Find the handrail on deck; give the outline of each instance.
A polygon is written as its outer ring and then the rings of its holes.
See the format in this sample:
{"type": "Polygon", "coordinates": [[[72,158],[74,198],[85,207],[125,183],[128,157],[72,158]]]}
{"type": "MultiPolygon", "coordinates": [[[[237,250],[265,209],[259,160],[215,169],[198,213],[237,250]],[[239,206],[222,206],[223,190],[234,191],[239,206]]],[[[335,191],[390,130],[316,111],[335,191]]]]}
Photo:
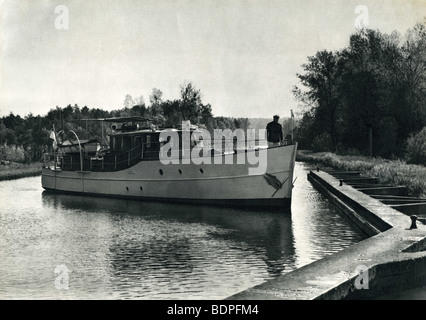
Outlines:
{"type": "MultiPolygon", "coordinates": [[[[123,152],[110,154],[114,157],[111,162],[104,156],[109,154],[104,151],[99,152],[95,157],[86,158],[90,161],[88,165],[90,169],[88,170],[93,170],[93,165],[100,167],[103,172],[107,168],[116,170],[129,167],[135,164],[144,158],[144,154],[147,155],[155,153],[159,155],[160,149],[156,150],[158,145],[168,143],[165,141],[161,142],[144,142],[133,148],[123,152]],[[154,145],[154,150],[149,150],[148,146],[149,144],[151,149],[154,145]],[[134,153],[137,149],[138,153],[134,153]]],[[[62,152],[51,152],[43,154],[44,165],[46,168],[50,167],[47,162],[51,162],[51,157],[53,157],[55,171],[57,168],[57,161],[60,156],[60,168],[65,171],[69,165],[69,170],[73,171],[73,156],[62,152]],[[69,163],[65,160],[68,155],[69,159],[69,163]]],[[[79,144],[80,162],[80,170],[84,172],[83,150],[79,139],[77,135],[74,131],[70,130],[77,138],[79,144]]],[[[180,148],[178,149],[184,153],[191,152],[192,148],[188,148],[180,148]]],[[[290,140],[283,140],[281,145],[290,145],[294,142],[290,140]]],[[[234,144],[232,151],[236,152],[240,152],[244,149],[236,149],[234,144]]],[[[256,145],[253,147],[267,147],[267,145],[256,145]]],[[[214,149],[214,145],[209,145],[206,143],[207,147],[214,149]]],[[[229,151],[225,145],[225,150],[221,150],[225,153],[229,151]]],[[[250,150],[248,147],[243,150],[250,150]]],[[[257,139],[251,141],[261,141],[257,139]]],[[[210,140],[214,142],[218,140],[210,140]]],[[[199,140],[200,142],[204,140],[199,140]]]]}

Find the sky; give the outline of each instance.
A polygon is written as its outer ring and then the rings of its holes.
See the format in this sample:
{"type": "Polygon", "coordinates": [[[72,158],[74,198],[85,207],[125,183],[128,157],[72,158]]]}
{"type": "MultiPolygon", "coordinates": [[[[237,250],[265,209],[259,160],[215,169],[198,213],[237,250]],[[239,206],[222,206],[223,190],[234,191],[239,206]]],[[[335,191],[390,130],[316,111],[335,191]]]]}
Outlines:
{"type": "Polygon", "coordinates": [[[426,17],[426,0],[199,0],[0,0],[0,117],[12,112],[16,115],[43,115],[56,106],[65,107],[69,104],[109,110],[121,109],[127,93],[136,98],[142,95],[147,103],[153,88],[161,89],[164,100],[179,98],[180,86],[190,82],[201,91],[203,104],[211,104],[214,116],[271,118],[274,113],[287,118],[292,108],[296,114],[301,111],[292,93],[293,86],[298,84],[297,73],[302,72],[301,65],[319,50],[337,51],[348,45],[350,35],[356,31],[355,23],[365,11],[356,13],[354,8],[363,4],[368,10],[368,27],[386,33],[396,30],[402,34],[426,17]]]}

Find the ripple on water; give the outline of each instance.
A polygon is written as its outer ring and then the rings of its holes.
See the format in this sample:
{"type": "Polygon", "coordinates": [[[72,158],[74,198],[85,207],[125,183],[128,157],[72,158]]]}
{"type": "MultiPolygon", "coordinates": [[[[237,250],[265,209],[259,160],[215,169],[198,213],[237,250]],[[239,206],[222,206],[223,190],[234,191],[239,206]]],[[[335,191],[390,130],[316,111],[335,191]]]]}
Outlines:
{"type": "Polygon", "coordinates": [[[295,174],[299,178],[294,189],[292,211],[279,213],[198,206],[175,205],[101,198],[58,195],[42,193],[39,177],[0,182],[0,192],[6,197],[0,216],[0,298],[11,299],[221,299],[280,275],[360,241],[362,237],[342,217],[303,177],[309,171],[305,165],[298,163],[295,174]],[[55,286],[55,279],[60,275],[53,271],[59,264],[69,268],[69,290],[58,290],[55,286]]]}

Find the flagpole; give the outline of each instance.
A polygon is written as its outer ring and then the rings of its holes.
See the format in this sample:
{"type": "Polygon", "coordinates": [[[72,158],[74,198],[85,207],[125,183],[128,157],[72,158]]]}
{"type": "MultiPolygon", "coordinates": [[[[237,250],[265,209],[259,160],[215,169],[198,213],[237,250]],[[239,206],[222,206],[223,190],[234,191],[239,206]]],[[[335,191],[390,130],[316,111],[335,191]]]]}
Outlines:
{"type": "Polygon", "coordinates": [[[56,142],[57,140],[56,132],[55,127],[53,123],[53,130],[55,137],[56,142]]]}
{"type": "Polygon", "coordinates": [[[57,139],[56,132],[54,124],[53,123],[53,128],[54,138],[55,138],[53,143],[52,144],[54,160],[54,166],[55,176],[56,174],[56,163],[57,165],[56,161],[57,156],[55,152],[55,144],[57,144],[57,139]]]}

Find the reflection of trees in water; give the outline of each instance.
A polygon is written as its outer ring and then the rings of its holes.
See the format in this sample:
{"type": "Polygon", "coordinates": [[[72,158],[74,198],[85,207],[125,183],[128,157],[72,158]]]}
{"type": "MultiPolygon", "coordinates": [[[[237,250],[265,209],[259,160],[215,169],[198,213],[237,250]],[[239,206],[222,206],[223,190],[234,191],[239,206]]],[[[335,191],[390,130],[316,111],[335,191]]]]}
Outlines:
{"type": "Polygon", "coordinates": [[[249,211],[218,207],[163,203],[96,197],[87,197],[71,195],[43,193],[43,201],[45,205],[59,209],[84,211],[88,214],[107,216],[112,222],[114,233],[113,240],[110,246],[112,273],[117,274],[125,274],[131,276],[150,275],[155,276],[155,270],[162,270],[163,275],[170,273],[175,269],[189,273],[198,266],[201,258],[209,258],[212,253],[206,246],[213,241],[225,241],[230,248],[244,251],[251,255],[257,256],[265,262],[267,274],[271,277],[280,276],[286,267],[286,262],[295,252],[293,244],[293,237],[290,211],[282,212],[249,211]],[[126,219],[145,230],[133,229],[132,234],[120,234],[129,232],[128,227],[122,229],[119,224],[125,224],[126,219]],[[137,223],[131,219],[142,219],[144,223],[137,223]],[[200,234],[195,234],[199,226],[200,234]],[[206,232],[209,238],[205,240],[206,232]]]}

